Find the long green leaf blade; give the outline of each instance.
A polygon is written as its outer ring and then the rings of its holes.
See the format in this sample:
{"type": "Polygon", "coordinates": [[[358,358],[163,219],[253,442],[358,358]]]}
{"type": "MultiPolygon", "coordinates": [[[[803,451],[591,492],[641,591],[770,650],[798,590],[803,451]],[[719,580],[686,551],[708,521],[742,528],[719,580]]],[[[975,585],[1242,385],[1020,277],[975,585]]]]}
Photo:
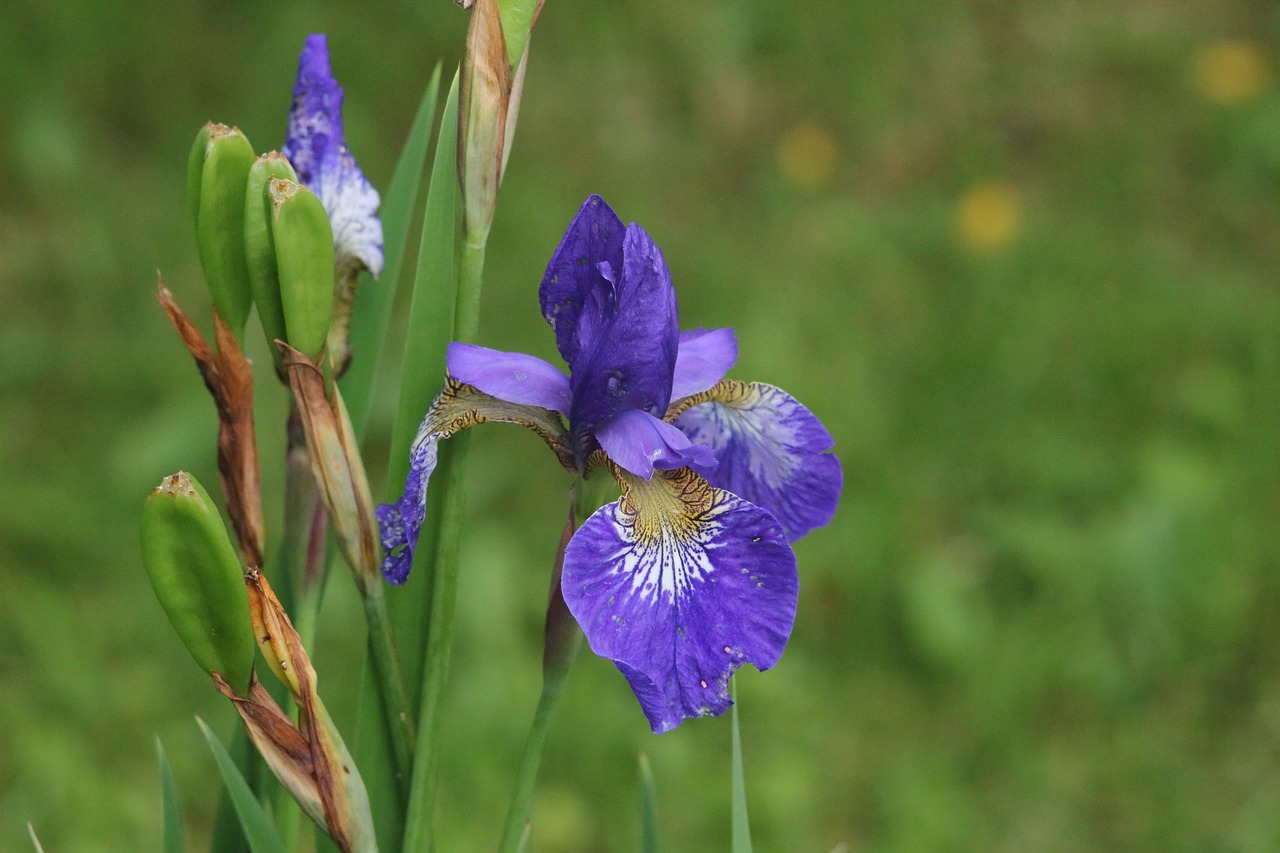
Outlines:
{"type": "Polygon", "coordinates": [[[456,167],[457,97],[458,78],[456,73],[445,106],[431,174],[409,316],[404,355],[400,378],[400,394],[393,428],[387,486],[388,499],[399,498],[408,469],[409,450],[419,424],[432,400],[444,383],[446,346],[452,341],[456,279],[455,249],[457,195],[456,167]]]}
{"type": "Polygon", "coordinates": [[[752,846],[748,816],[741,746],[741,741],[735,687],[734,692],[734,702],[731,713],[732,741],[732,808],[731,853],[752,853],[752,846]]]}
{"type": "MultiPolygon", "coordinates": [[[[456,74],[441,119],[426,200],[403,361],[403,370],[381,370],[400,386],[397,415],[393,425],[386,489],[389,501],[398,498],[407,473],[409,449],[417,427],[444,378],[444,354],[452,334],[457,193],[456,184],[457,79],[456,74]]],[[[363,683],[358,718],[357,760],[364,771],[378,836],[390,850],[404,834],[405,806],[391,773],[370,773],[370,768],[391,768],[392,760],[388,735],[381,718],[375,681],[367,670],[363,683]]],[[[387,603],[406,684],[413,693],[410,702],[419,702],[431,585],[426,571],[418,570],[407,585],[388,593],[387,603]]],[[[425,545],[432,522],[429,515],[419,549],[422,554],[432,554],[434,549],[425,545]]]]}
{"type": "Polygon", "coordinates": [[[156,740],[157,758],[161,783],[162,805],[162,833],[164,853],[185,853],[185,843],[183,833],[179,793],[169,760],[161,742],[157,736],[156,740]]]}
{"type": "Polygon", "coordinates": [[[198,716],[197,722],[210,748],[248,842],[253,853],[285,853],[285,849],[267,812],[253,794],[248,784],[221,742],[198,716]]]}
{"type": "Polygon", "coordinates": [[[379,282],[373,283],[367,273],[361,276],[350,332],[350,340],[355,357],[340,384],[357,437],[362,437],[367,427],[378,378],[382,373],[379,369],[388,358],[385,347],[395,295],[408,245],[408,237],[419,195],[421,180],[425,167],[437,102],[442,69],[438,63],[429,82],[393,174],[381,211],[384,239],[384,269],[379,282]]]}
{"type": "MultiPolygon", "coordinates": [[[[458,77],[456,73],[445,105],[428,198],[402,378],[400,407],[393,430],[387,489],[392,499],[398,497],[407,473],[410,444],[431,401],[444,382],[446,346],[453,339],[455,294],[457,289],[455,261],[458,199],[456,165],[458,77]]],[[[427,642],[435,612],[436,579],[430,574],[441,517],[449,501],[429,502],[415,561],[415,578],[391,601],[393,623],[401,640],[401,661],[406,681],[412,685],[422,685],[427,642]]],[[[435,793],[435,768],[439,745],[434,743],[436,696],[423,697],[419,690],[419,741],[414,774],[413,799],[406,817],[405,850],[430,850],[430,815],[435,793]]],[[[437,471],[447,492],[451,484],[450,452],[444,451],[437,471]]],[[[442,662],[434,673],[442,680],[445,670],[442,662]]],[[[462,435],[449,442],[455,445],[466,438],[462,435]]]]}

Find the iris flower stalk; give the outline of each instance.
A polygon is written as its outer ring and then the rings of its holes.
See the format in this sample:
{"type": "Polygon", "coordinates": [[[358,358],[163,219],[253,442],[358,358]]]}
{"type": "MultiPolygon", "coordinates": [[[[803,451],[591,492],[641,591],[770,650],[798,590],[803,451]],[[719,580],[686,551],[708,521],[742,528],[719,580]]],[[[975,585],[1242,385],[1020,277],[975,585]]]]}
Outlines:
{"type": "MultiPolygon", "coordinates": [[[[470,342],[477,338],[482,281],[488,237],[516,123],[530,28],[536,20],[537,6],[510,14],[518,4],[507,0],[476,0],[472,5],[458,98],[456,159],[462,239],[459,252],[452,339],[470,342]],[[518,62],[509,54],[509,40],[524,47],[518,62]]],[[[452,646],[458,570],[457,561],[464,510],[464,488],[469,443],[465,439],[448,448],[443,464],[446,487],[444,499],[428,521],[433,553],[427,562],[429,607],[419,719],[418,749],[405,832],[405,848],[429,851],[434,847],[430,819],[438,784],[439,744],[436,732],[452,646]]]]}
{"type": "MultiPolygon", "coordinates": [[[[363,270],[379,275],[383,264],[382,228],[377,213],[380,197],[364,176],[345,143],[342,113],[343,90],[331,73],[326,36],[318,33],[307,38],[301,52],[283,153],[303,184],[321,200],[333,230],[334,264],[334,310],[324,354],[335,378],[342,373],[351,357],[347,337],[357,278],[363,270]]],[[[312,635],[324,576],[326,517],[324,496],[333,492],[324,476],[333,460],[321,459],[319,469],[304,439],[316,429],[315,412],[328,409],[323,389],[315,389],[312,417],[303,417],[296,392],[290,418],[287,453],[285,563],[294,582],[301,633],[305,643],[312,635]]],[[[363,582],[364,561],[356,560],[352,565],[365,606],[380,691],[400,784],[407,789],[414,740],[412,715],[398,667],[384,596],[377,587],[363,582]]],[[[353,444],[341,455],[352,482],[363,482],[363,468],[353,444]]],[[[336,384],[330,389],[336,413],[330,418],[344,426],[338,433],[350,433],[336,384]]],[[[339,531],[353,527],[352,519],[333,517],[339,531]]],[[[341,511],[330,505],[329,512],[341,511]]]]}
{"type": "Polygon", "coordinates": [[[764,671],[778,661],[793,626],[798,586],[793,541],[831,520],[843,479],[830,434],[807,408],[776,386],[725,379],[738,354],[732,329],[679,331],[674,287],[662,253],[642,227],[624,224],[603,200],[593,195],[582,206],[552,257],[540,288],[541,312],[552,328],[569,374],[534,356],[456,342],[449,347],[445,387],[429,409],[412,447],[405,492],[398,502],[378,507],[384,550],[383,574],[391,584],[404,583],[412,563],[440,442],[486,420],[520,424],[540,435],[567,471],[583,479],[600,473],[614,479],[622,495],[586,517],[564,547],[560,586],[568,611],[580,626],[593,652],[614,662],[632,689],[654,733],[668,731],[687,718],[719,714],[731,705],[727,681],[744,662],[764,671]]]}

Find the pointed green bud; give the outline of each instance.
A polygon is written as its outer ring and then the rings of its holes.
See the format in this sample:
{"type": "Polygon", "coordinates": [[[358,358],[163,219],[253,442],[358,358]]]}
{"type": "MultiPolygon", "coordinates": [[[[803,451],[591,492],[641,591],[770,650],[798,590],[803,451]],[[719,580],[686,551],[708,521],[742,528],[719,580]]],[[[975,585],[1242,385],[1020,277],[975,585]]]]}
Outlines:
{"type": "Polygon", "coordinates": [[[156,595],[178,635],[198,665],[208,673],[218,672],[238,695],[248,695],[255,648],[243,571],[218,510],[205,490],[190,474],[180,471],[165,478],[145,501],[141,524],[141,547],[143,562],[156,595]]]}
{"type": "Polygon", "coordinates": [[[202,265],[214,304],[219,314],[238,339],[242,339],[252,300],[245,254],[244,235],[244,197],[249,171],[255,158],[251,145],[238,128],[209,122],[198,134],[189,159],[188,193],[195,220],[198,246],[202,265]]]}
{"type": "Polygon", "coordinates": [[[335,268],[333,231],[329,218],[320,200],[311,190],[293,181],[269,178],[267,192],[271,205],[270,226],[275,249],[282,306],[288,343],[314,361],[319,359],[327,338],[333,309],[335,268]]]}
{"type": "Polygon", "coordinates": [[[267,190],[268,179],[279,178],[297,182],[297,175],[287,159],[280,153],[273,151],[256,158],[248,175],[244,204],[245,251],[250,283],[260,321],[266,335],[270,350],[279,365],[281,356],[273,341],[287,340],[276,256],[270,224],[272,203],[267,190]]]}

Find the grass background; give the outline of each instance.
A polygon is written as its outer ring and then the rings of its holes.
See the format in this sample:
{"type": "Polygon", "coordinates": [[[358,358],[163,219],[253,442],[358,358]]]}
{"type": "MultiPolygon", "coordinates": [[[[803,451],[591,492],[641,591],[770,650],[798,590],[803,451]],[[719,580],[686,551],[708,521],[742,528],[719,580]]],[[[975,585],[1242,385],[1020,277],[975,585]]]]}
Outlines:
{"type": "MultiPolygon", "coordinates": [[[[522,114],[489,253],[481,342],[553,357],[552,337],[537,316],[536,285],[557,238],[585,195],[597,191],[662,245],[680,291],[683,327],[734,325],[743,349],[735,376],[780,384],[817,411],[836,437],[847,483],[836,520],[797,545],[802,575],[800,613],[788,653],[771,673],[737,678],[757,849],[768,851],[1268,851],[1280,848],[1280,457],[1280,293],[1280,92],[1273,80],[1280,15],[1273,4],[1240,0],[1039,0],[880,3],[862,0],[550,3],[537,27],[522,114]]],[[[204,120],[238,123],[259,149],[281,144],[298,49],[307,32],[326,31],[347,98],[348,141],[374,183],[384,189],[430,68],[459,57],[466,16],[447,2],[8,2],[0,27],[0,848],[23,850],[29,820],[50,852],[154,849],[159,843],[159,796],[151,743],[159,734],[176,765],[193,842],[207,833],[215,781],[192,714],[229,733],[232,717],[171,635],[139,564],[135,527],[141,500],[162,475],[182,466],[213,482],[213,407],[152,297],[157,267],[189,308],[203,301],[184,193],[186,151],[204,120]]],[[[438,831],[445,850],[492,849],[536,692],[541,606],[568,483],[537,440],[515,429],[478,432],[438,831]]],[[[620,851],[638,848],[636,759],[652,758],[667,850],[727,848],[729,721],[704,719],[654,738],[613,667],[584,654],[551,737],[537,815],[540,850],[620,851]]],[[[359,657],[360,613],[335,583],[318,652],[322,691],[348,710],[359,657]]],[[[278,487],[283,398],[266,370],[259,384],[266,487],[278,487]]]]}

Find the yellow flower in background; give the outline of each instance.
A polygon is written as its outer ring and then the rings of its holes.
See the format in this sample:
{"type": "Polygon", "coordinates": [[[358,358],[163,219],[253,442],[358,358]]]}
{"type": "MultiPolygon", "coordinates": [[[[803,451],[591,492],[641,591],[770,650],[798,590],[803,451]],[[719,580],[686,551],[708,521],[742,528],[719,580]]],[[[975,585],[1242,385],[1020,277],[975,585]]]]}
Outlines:
{"type": "Polygon", "coordinates": [[[1250,41],[1238,39],[1222,39],[1198,48],[1193,59],[1192,76],[1197,90],[1208,99],[1223,104],[1239,103],[1256,97],[1268,87],[1270,76],[1266,61],[1257,45],[1250,41]]]}
{"type": "Polygon", "coordinates": [[[786,181],[796,187],[807,190],[819,189],[829,184],[833,178],[838,154],[835,139],[829,131],[809,123],[800,123],[788,130],[779,141],[777,149],[777,164],[786,181]]]}
{"type": "Polygon", "coordinates": [[[1020,204],[1013,186],[1004,181],[990,180],[972,185],[959,200],[955,213],[955,226],[960,240],[967,248],[981,251],[997,249],[1005,246],[1015,238],[1020,230],[1021,216],[1020,204]]]}

